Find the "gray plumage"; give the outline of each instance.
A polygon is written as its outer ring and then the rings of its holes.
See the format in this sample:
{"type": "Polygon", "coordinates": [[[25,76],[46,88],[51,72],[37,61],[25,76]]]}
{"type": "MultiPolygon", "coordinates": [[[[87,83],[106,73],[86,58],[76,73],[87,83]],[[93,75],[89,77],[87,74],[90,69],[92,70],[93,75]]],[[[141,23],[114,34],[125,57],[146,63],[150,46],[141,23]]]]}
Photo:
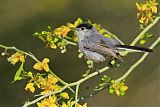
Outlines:
{"type": "Polygon", "coordinates": [[[80,49],[83,54],[84,52],[84,54],[86,58],[91,60],[95,62],[101,62],[105,61],[105,56],[109,56],[113,57],[122,61],[123,60],[119,53],[121,51],[125,51],[123,50],[130,49],[140,51],[150,52],[153,50],[141,47],[137,47],[131,46],[122,45],[116,40],[112,38],[108,38],[100,34],[91,24],[87,23],[83,23],[79,25],[75,29],[75,30],[78,36],[78,41],[79,49],[80,49]]]}

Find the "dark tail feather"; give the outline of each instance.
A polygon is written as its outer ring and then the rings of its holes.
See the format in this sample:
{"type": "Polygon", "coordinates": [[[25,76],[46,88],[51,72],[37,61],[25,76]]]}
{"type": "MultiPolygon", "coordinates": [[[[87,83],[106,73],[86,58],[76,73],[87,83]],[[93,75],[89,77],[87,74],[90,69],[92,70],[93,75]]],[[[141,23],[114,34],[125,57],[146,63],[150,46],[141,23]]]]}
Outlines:
{"type": "Polygon", "coordinates": [[[119,46],[115,46],[119,49],[130,50],[134,50],[144,52],[153,52],[153,50],[148,48],[143,47],[131,46],[121,45],[117,45],[119,46]]]}

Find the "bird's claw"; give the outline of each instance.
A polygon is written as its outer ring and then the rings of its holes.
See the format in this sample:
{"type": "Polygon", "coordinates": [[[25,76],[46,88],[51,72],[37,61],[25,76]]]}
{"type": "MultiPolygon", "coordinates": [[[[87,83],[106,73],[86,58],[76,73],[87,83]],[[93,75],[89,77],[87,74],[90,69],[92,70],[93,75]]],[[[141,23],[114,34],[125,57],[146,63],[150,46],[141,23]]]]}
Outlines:
{"type": "Polygon", "coordinates": [[[96,73],[97,71],[99,75],[101,74],[99,70],[100,69],[96,69],[96,73]]]}

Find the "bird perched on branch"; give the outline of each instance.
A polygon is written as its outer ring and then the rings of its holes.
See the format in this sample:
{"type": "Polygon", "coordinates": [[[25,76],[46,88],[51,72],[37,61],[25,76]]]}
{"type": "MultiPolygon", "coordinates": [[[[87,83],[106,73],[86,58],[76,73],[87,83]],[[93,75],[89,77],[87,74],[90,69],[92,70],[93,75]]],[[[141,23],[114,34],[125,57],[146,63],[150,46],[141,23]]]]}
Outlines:
{"type": "Polygon", "coordinates": [[[80,51],[84,54],[86,58],[91,60],[95,62],[102,62],[106,60],[105,56],[110,56],[121,61],[123,61],[122,57],[119,53],[119,52],[128,50],[132,50],[136,52],[153,52],[153,50],[147,48],[134,46],[129,46],[120,44],[118,41],[113,38],[109,38],[104,36],[98,32],[96,28],[91,24],[87,23],[83,23],[81,24],[80,24],[74,29],[76,33],[78,36],[78,43],[80,51]]]}

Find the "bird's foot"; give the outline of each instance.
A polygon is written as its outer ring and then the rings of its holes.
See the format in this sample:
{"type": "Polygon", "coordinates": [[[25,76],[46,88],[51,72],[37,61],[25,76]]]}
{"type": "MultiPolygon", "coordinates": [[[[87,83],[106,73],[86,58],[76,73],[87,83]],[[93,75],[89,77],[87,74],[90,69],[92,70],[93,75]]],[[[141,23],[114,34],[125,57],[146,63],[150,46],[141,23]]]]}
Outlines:
{"type": "Polygon", "coordinates": [[[99,76],[101,74],[98,68],[97,67],[96,72],[98,72],[99,76]]]}

